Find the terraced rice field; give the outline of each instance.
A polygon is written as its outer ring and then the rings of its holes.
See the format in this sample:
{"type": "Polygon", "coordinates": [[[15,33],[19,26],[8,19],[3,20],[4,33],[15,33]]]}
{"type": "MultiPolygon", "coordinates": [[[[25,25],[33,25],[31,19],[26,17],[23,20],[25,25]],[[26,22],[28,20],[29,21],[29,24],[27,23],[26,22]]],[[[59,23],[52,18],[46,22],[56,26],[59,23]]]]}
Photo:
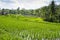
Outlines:
{"type": "Polygon", "coordinates": [[[60,40],[60,23],[52,23],[43,21],[43,19],[37,17],[33,17],[19,16],[15,17],[17,16],[0,16],[0,40],[60,40]]]}

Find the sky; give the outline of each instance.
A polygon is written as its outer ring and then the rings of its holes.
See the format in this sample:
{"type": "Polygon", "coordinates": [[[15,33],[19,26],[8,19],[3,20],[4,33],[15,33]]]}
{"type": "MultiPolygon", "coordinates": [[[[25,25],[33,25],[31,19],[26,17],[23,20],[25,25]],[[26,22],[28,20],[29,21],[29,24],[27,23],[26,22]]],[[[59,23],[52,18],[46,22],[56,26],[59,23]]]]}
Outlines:
{"type": "MultiPolygon", "coordinates": [[[[0,8],[11,9],[17,9],[19,6],[21,10],[23,8],[28,9],[35,9],[40,8],[44,6],[48,6],[51,2],[53,0],[0,0],[0,8]]],[[[60,4],[60,0],[55,0],[56,4],[60,5],[58,4],[60,4]]]]}

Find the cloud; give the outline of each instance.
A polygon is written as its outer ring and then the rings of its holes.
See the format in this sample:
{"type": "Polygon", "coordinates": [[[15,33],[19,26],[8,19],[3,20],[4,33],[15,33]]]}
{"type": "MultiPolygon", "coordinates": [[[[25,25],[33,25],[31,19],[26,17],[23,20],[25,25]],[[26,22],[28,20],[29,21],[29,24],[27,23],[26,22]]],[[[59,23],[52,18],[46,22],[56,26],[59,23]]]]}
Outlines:
{"type": "Polygon", "coordinates": [[[9,3],[7,4],[11,3],[14,3],[14,1],[10,0],[0,0],[0,2],[5,3],[9,3]]]}
{"type": "MultiPolygon", "coordinates": [[[[29,9],[34,9],[39,8],[44,6],[48,6],[51,1],[52,0],[0,0],[0,8],[5,8],[12,9],[10,8],[17,9],[15,8],[20,7],[22,10],[22,8],[29,9]]],[[[59,2],[56,0],[54,0],[58,2],[55,3],[59,4],[59,2]]]]}
{"type": "Polygon", "coordinates": [[[22,0],[21,6],[22,8],[31,9],[29,8],[33,9],[40,8],[41,7],[49,5],[47,3],[50,1],[46,0],[28,0],[24,1],[22,0]]]}
{"type": "Polygon", "coordinates": [[[0,8],[2,8],[13,9],[11,8],[15,9],[19,6],[17,2],[17,0],[12,0],[8,1],[6,0],[2,0],[4,1],[0,1],[0,8]]]}

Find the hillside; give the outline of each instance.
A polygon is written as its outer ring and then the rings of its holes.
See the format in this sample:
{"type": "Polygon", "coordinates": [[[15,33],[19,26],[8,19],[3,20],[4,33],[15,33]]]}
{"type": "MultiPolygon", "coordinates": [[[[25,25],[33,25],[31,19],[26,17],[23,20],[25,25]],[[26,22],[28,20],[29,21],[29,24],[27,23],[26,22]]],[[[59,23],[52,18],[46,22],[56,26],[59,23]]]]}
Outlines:
{"type": "Polygon", "coordinates": [[[48,39],[49,40],[54,39],[52,40],[57,39],[59,39],[60,37],[60,23],[56,23],[46,22],[42,20],[44,19],[36,17],[31,17],[27,16],[29,17],[23,16],[16,16],[18,17],[14,16],[0,16],[0,40],[43,40],[48,39]]]}

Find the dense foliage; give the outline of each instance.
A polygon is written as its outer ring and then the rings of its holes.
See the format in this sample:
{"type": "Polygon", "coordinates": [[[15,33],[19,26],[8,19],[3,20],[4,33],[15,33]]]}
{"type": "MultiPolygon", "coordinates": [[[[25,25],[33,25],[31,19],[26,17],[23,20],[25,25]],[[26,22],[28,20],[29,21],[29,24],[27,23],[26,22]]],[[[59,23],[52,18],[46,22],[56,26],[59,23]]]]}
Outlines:
{"type": "Polygon", "coordinates": [[[60,5],[56,5],[54,1],[53,0],[49,6],[42,7],[40,10],[40,15],[45,21],[54,22],[60,22],[60,5]]]}
{"type": "Polygon", "coordinates": [[[33,9],[28,10],[24,9],[24,8],[20,10],[19,6],[17,9],[1,9],[0,12],[1,15],[6,15],[17,14],[29,16],[35,16],[43,18],[45,21],[54,22],[60,22],[60,5],[56,5],[54,1],[53,0],[49,6],[47,6],[37,9],[33,10],[33,9]]]}

